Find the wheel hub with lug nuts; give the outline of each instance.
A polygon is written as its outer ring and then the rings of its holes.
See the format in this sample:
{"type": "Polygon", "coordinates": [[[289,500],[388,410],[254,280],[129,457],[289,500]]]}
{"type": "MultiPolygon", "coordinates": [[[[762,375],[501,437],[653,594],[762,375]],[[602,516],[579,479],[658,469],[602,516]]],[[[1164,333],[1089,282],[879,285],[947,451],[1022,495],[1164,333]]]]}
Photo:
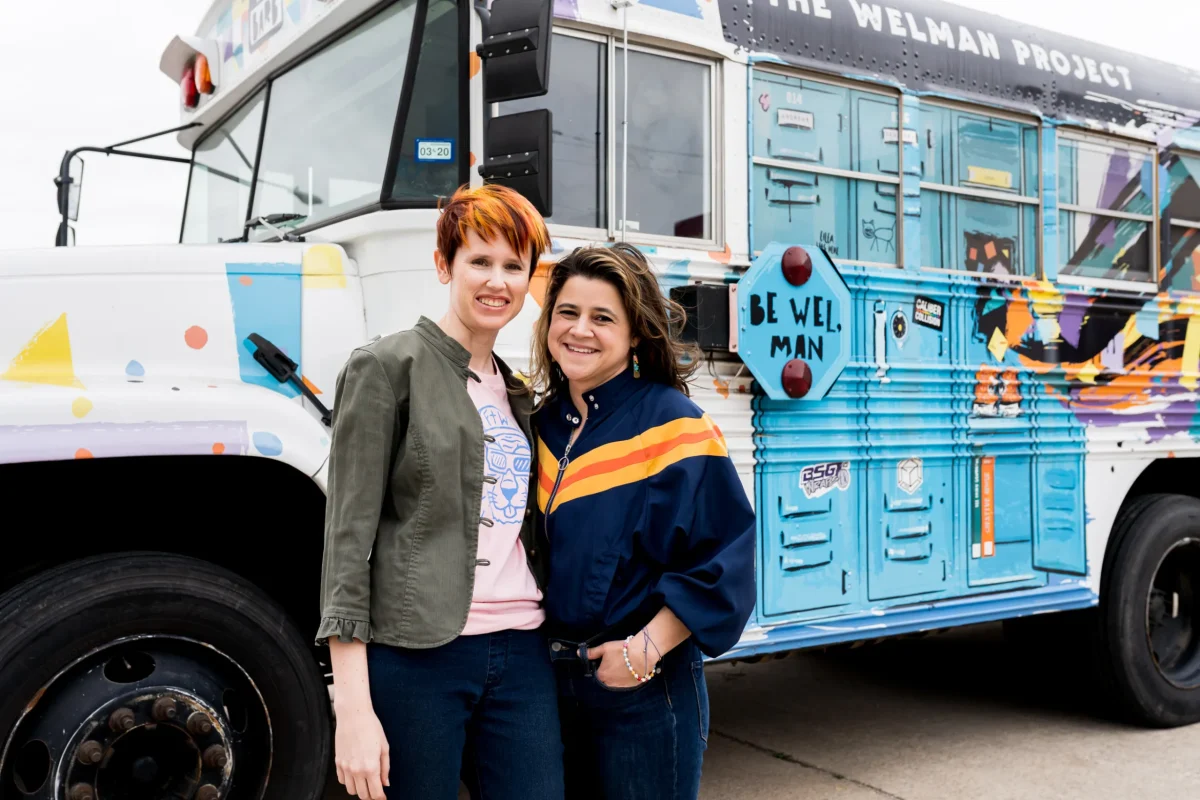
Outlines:
{"type": "Polygon", "coordinates": [[[238,797],[258,798],[265,787],[271,761],[270,719],[256,686],[235,663],[211,647],[181,639],[155,638],[113,644],[89,655],[48,684],[15,729],[0,761],[0,787],[15,786],[20,796],[42,800],[152,800],[162,797],[198,800],[223,800],[236,792],[238,797]]]}

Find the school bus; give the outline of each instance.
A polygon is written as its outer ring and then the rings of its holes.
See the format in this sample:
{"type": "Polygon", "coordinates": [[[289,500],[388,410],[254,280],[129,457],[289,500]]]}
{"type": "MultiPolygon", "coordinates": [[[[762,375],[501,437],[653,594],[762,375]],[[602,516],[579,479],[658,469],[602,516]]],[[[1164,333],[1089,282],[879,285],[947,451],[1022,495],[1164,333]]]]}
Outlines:
{"type": "MultiPolygon", "coordinates": [[[[1200,75],[1182,68],[933,0],[611,0],[216,0],[194,31],[165,43],[160,68],[177,85],[188,188],[178,245],[72,248],[86,157],[147,156],[135,143],[79,148],[64,155],[59,174],[60,247],[0,254],[0,485],[5,486],[5,555],[0,570],[0,798],[229,797],[318,798],[331,750],[327,651],[314,646],[332,386],[351,349],[444,307],[431,258],[438,201],[464,182],[496,181],[519,188],[547,215],[554,243],[531,283],[530,300],[497,345],[509,363],[525,364],[549,269],[559,255],[583,244],[636,243],[689,314],[687,333],[703,354],[692,395],[719,426],[758,515],[758,604],[740,642],[720,659],[737,660],[1002,620],[1012,634],[1081,632],[1113,707],[1138,724],[1173,727],[1200,720],[1200,490],[1192,475],[1200,448],[1200,75]]],[[[530,476],[511,468],[505,478],[525,490],[530,476]]]]}

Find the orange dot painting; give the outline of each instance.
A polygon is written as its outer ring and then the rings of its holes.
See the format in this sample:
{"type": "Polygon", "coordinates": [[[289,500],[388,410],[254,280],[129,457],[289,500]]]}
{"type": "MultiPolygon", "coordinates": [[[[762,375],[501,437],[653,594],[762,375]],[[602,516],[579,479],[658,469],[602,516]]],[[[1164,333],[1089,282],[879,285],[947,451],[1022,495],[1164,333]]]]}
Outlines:
{"type": "Polygon", "coordinates": [[[201,349],[207,344],[208,338],[207,330],[199,326],[191,326],[185,333],[185,341],[187,345],[193,349],[201,349]]]}
{"type": "Polygon", "coordinates": [[[222,443],[214,443],[212,446],[212,451],[214,455],[222,455],[225,451],[225,445],[222,443]]]}
{"type": "Polygon", "coordinates": [[[469,152],[469,166],[474,166],[476,162],[476,157],[473,152],[469,152]]]}
{"type": "Polygon", "coordinates": [[[239,283],[243,286],[249,286],[253,284],[253,278],[248,275],[243,275],[239,277],[239,283]]]}
{"type": "Polygon", "coordinates": [[[473,79],[480,71],[481,67],[481,61],[480,57],[473,49],[469,54],[469,77],[473,79]]]}
{"type": "Polygon", "coordinates": [[[75,455],[75,459],[90,459],[94,457],[91,451],[85,448],[81,448],[76,451],[75,455]]]}
{"type": "Polygon", "coordinates": [[[724,251],[717,251],[709,252],[708,256],[715,261],[722,264],[729,264],[732,258],[732,253],[730,245],[727,242],[724,251]]]}

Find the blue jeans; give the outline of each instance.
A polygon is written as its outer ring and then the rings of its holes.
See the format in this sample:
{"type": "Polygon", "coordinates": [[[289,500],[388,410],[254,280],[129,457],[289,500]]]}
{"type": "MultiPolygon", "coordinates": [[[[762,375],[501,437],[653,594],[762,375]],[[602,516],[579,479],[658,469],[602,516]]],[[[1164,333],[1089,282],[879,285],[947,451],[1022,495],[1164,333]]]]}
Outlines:
{"type": "Polygon", "coordinates": [[[554,679],[545,637],[541,631],[506,631],[490,634],[460,637],[438,648],[409,649],[370,644],[367,649],[371,699],[391,749],[390,786],[385,793],[390,800],[456,800],[460,777],[476,800],[563,800],[563,754],[554,679]]]}
{"type": "Polygon", "coordinates": [[[552,656],[558,673],[560,714],[562,719],[567,793],[574,800],[694,800],[698,797],[702,763],[709,733],[709,707],[701,652],[690,638],[662,658],[662,673],[637,687],[614,689],[600,683],[593,672],[595,664],[576,656],[577,643],[552,641],[552,656]]]}

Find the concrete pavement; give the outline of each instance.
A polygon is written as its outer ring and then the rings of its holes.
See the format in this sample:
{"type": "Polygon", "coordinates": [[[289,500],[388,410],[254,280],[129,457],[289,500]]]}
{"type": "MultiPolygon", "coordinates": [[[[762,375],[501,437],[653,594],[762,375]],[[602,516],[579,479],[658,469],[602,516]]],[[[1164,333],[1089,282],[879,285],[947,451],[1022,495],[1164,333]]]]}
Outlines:
{"type": "MultiPolygon", "coordinates": [[[[1090,713],[1091,700],[1074,655],[1017,648],[1003,641],[998,626],[985,626],[922,639],[899,641],[835,653],[798,655],[754,664],[714,665],[707,670],[712,710],[712,729],[701,794],[702,800],[886,800],[1027,800],[1045,798],[1095,800],[1179,800],[1200,794],[1200,725],[1163,732],[1131,728],[1090,713]]],[[[336,787],[327,794],[327,800],[346,798],[336,787]]]]}

